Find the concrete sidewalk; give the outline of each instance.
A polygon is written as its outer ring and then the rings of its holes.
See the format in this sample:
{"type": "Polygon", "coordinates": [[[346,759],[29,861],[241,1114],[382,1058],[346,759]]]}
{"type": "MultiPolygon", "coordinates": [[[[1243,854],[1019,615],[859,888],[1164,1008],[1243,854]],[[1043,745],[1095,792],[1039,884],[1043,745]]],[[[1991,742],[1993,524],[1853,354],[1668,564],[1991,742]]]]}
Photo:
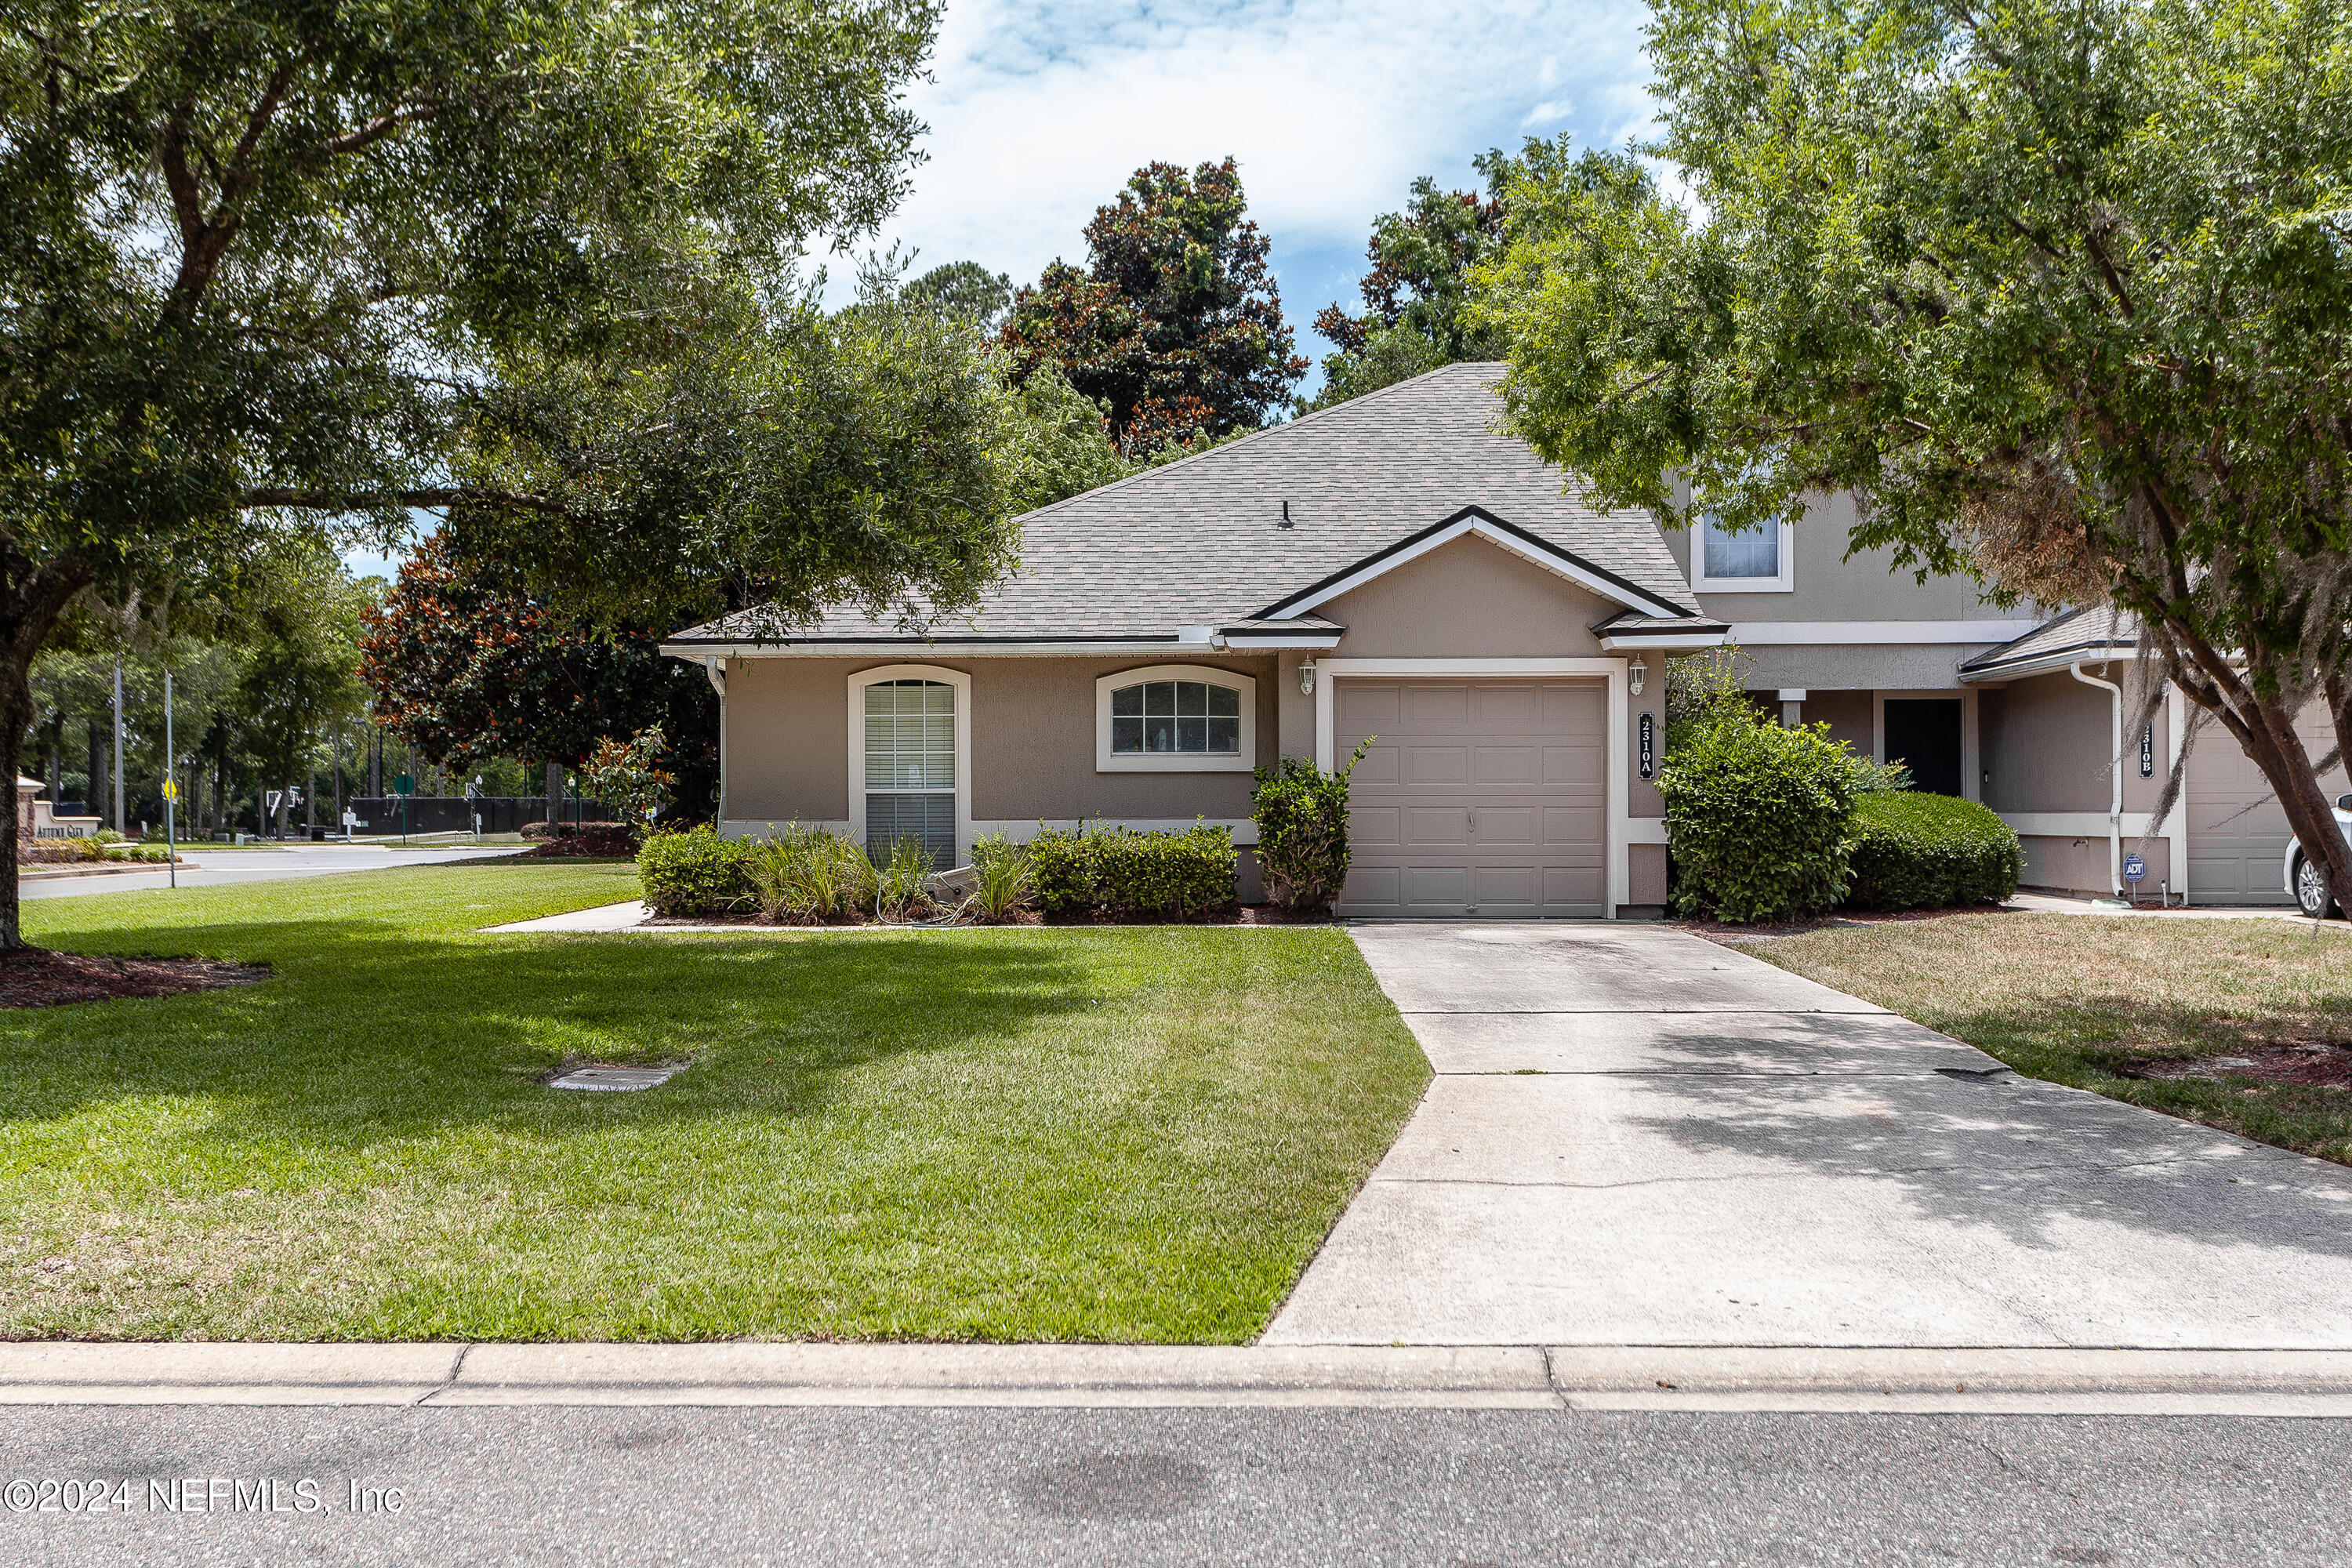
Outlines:
{"type": "Polygon", "coordinates": [[[2191,1350],[2352,1350],[2352,1172],[2084,1092],[2019,1078],[1974,1048],[1720,945],[1665,928],[1397,925],[1358,928],[1355,938],[1438,1069],[1427,1096],[1273,1323],[1268,1343],[1930,1347],[2125,1347],[2191,1350]]]}
{"type": "Polygon", "coordinates": [[[1677,1347],[1346,1347],[712,1343],[685,1344],[296,1344],[22,1342],[0,1345],[0,1405],[250,1406],[751,1406],[1630,1410],[2352,1416],[2352,1353],[2002,1350],[1814,1350],[1677,1347]]]}

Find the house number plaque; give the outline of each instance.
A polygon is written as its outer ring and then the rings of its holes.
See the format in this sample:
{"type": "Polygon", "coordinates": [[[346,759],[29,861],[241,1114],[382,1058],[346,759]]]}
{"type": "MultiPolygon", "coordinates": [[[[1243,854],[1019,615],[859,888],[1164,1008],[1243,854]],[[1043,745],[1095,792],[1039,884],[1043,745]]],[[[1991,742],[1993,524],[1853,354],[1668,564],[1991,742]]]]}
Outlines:
{"type": "Polygon", "coordinates": [[[1638,734],[1638,766],[1640,778],[1645,781],[1654,779],[1656,763],[1654,718],[1651,711],[1643,711],[1639,715],[1638,734]]]}
{"type": "Polygon", "coordinates": [[[2153,777],[2154,765],[2153,728],[2152,723],[2145,727],[2139,745],[2138,770],[2140,776],[2144,778],[2153,777]]]}

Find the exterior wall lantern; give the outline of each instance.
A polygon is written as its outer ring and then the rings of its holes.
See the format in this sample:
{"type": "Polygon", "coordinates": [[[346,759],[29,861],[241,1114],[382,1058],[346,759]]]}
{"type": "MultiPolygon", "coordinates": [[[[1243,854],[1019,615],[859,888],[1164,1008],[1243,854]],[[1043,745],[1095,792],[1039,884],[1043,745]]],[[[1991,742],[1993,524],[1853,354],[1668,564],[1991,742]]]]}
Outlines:
{"type": "Polygon", "coordinates": [[[1629,666],[1629,691],[1632,696],[1638,697],[1643,693],[1648,673],[1648,668],[1645,656],[1637,658],[1629,666]]]}
{"type": "Polygon", "coordinates": [[[1298,686],[1302,696],[1311,696],[1315,689],[1317,668],[1315,660],[1310,657],[1301,660],[1298,666],[1298,686]]]}

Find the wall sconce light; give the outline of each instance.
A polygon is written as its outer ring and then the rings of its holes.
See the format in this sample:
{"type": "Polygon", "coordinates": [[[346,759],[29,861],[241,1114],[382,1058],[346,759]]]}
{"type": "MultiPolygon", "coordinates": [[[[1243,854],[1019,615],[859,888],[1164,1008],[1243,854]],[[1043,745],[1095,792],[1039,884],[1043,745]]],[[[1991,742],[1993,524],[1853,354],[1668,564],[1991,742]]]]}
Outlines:
{"type": "Polygon", "coordinates": [[[1629,689],[1632,696],[1638,697],[1642,694],[1647,678],[1648,668],[1645,658],[1637,658],[1629,668],[1629,689]]]}
{"type": "Polygon", "coordinates": [[[1309,696],[1314,694],[1317,668],[1316,664],[1312,657],[1301,660],[1298,666],[1298,684],[1301,695],[1309,696]]]}

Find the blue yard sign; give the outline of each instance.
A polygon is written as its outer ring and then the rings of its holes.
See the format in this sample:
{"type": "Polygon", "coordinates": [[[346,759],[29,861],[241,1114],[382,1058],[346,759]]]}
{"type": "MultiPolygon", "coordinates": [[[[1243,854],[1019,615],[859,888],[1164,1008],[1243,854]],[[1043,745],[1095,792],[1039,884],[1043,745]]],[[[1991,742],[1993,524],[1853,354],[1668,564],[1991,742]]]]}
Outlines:
{"type": "Polygon", "coordinates": [[[2143,858],[2136,854],[2127,856],[2123,859],[2123,876],[2127,882],[2136,884],[2144,879],[2147,868],[2143,858]]]}

